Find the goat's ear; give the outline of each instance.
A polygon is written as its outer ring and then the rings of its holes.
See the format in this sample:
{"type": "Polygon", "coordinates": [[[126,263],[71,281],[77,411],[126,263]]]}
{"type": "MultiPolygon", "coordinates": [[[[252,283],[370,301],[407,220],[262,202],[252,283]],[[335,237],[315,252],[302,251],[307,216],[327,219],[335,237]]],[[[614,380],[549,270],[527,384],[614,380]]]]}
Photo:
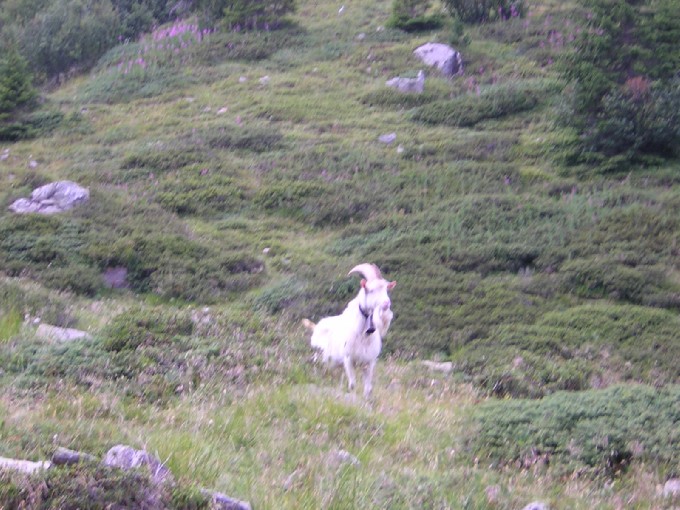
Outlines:
{"type": "Polygon", "coordinates": [[[396,285],[397,282],[396,281],[392,281],[388,283],[387,288],[389,290],[393,289],[396,285]]]}
{"type": "Polygon", "coordinates": [[[361,279],[360,284],[362,288],[365,288],[367,283],[367,280],[365,279],[361,279]]]}

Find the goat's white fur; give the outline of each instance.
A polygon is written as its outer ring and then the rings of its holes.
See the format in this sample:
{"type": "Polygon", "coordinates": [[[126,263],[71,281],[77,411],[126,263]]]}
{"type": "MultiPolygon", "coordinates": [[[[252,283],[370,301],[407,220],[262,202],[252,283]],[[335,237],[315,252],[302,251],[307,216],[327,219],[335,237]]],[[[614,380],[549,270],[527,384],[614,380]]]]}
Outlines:
{"type": "Polygon", "coordinates": [[[363,274],[365,278],[361,280],[361,287],[356,297],[349,302],[342,314],[325,318],[315,324],[307,319],[303,319],[303,324],[312,331],[311,345],[321,350],[323,360],[331,364],[343,364],[347,376],[349,391],[354,388],[356,381],[354,364],[365,365],[364,380],[364,394],[367,398],[372,390],[372,381],[374,369],[382,346],[382,341],[390,326],[393,316],[388,291],[395,286],[397,282],[383,279],[377,266],[370,264],[360,264],[351,270],[348,275],[355,272],[363,274]],[[369,321],[362,311],[370,311],[374,331],[367,333],[369,321]]]}

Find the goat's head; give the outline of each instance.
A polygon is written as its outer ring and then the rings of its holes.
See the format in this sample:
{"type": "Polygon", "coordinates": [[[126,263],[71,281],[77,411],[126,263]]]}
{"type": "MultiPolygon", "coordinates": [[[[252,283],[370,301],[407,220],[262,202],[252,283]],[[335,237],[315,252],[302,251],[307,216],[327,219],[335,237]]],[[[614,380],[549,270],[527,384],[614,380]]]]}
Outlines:
{"type": "Polygon", "coordinates": [[[361,308],[363,313],[367,319],[367,334],[372,334],[375,330],[372,317],[374,309],[383,310],[388,310],[391,306],[391,302],[388,293],[396,285],[396,281],[388,281],[383,278],[379,269],[375,264],[363,263],[354,267],[348,274],[357,273],[361,274],[365,277],[361,280],[361,286],[364,292],[365,301],[361,308]]]}

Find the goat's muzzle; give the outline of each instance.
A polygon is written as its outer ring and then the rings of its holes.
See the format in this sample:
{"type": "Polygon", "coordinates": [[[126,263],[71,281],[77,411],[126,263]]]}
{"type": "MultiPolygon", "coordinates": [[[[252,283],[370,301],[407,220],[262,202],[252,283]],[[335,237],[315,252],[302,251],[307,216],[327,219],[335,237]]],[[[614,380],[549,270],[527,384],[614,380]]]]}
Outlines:
{"type": "Polygon", "coordinates": [[[360,311],[366,320],[366,330],[365,334],[370,335],[376,331],[373,321],[373,311],[369,309],[365,309],[359,306],[360,311]]]}

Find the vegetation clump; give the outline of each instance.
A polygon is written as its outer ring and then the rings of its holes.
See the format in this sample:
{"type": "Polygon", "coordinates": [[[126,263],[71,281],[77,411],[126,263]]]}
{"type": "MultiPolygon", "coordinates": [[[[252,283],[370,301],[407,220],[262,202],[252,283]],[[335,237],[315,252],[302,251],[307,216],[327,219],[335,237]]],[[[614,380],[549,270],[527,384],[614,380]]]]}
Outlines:
{"type": "Polygon", "coordinates": [[[650,463],[670,475],[679,472],[678,457],[677,425],[680,411],[677,403],[680,396],[680,390],[677,385],[659,389],[650,386],[633,385],[613,387],[602,391],[560,392],[538,401],[519,400],[490,402],[481,406],[474,419],[474,432],[468,436],[470,452],[491,461],[497,466],[515,466],[526,469],[550,465],[565,475],[576,473],[594,476],[610,477],[626,471],[633,461],[650,463]]]}

